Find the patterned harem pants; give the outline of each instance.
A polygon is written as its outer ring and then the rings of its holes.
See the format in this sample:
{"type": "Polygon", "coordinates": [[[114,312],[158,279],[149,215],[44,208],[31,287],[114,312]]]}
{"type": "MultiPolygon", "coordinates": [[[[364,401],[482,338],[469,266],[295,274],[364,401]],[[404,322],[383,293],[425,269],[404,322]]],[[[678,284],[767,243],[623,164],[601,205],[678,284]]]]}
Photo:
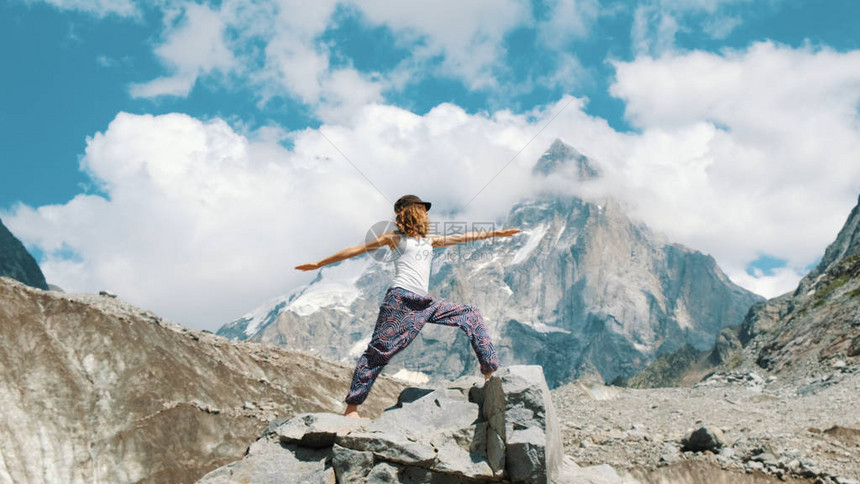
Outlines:
{"type": "Polygon", "coordinates": [[[354,373],[350,389],[345,402],[352,405],[358,405],[364,402],[375,380],[391,358],[410,344],[421,330],[426,322],[460,327],[466,334],[479,360],[481,373],[486,374],[499,368],[499,359],[485,327],[482,316],[478,309],[471,306],[451,303],[423,296],[399,287],[390,287],[384,297],[370,343],[358,362],[354,373]]]}

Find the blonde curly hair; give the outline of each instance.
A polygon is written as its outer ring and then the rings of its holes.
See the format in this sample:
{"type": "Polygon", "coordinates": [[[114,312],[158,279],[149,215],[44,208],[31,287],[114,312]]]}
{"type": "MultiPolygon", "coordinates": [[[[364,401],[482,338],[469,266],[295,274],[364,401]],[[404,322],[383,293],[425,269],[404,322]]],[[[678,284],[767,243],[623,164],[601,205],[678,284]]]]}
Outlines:
{"type": "Polygon", "coordinates": [[[426,236],[429,231],[429,218],[425,206],[418,203],[413,203],[402,208],[396,215],[395,223],[399,231],[403,234],[409,237],[421,238],[426,236]]]}

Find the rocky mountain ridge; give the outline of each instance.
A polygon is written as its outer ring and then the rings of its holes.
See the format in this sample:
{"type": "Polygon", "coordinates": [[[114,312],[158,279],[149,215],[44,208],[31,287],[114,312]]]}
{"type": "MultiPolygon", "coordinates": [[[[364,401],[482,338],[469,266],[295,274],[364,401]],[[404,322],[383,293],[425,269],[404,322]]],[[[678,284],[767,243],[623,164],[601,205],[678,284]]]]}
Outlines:
{"type": "Polygon", "coordinates": [[[854,364],[860,357],[860,199],[836,239],[827,249],[819,265],[802,280],[794,292],[753,306],[741,327],[741,337],[749,357],[754,359],[758,365],[776,373],[793,373],[804,375],[821,366],[829,367],[830,362],[841,361],[854,364]]]}
{"type": "Polygon", "coordinates": [[[35,288],[46,290],[48,289],[48,285],[43,274],[36,261],[23,245],[9,230],[0,219],[0,277],[6,277],[11,278],[35,288]]]}
{"type": "MultiPolygon", "coordinates": [[[[749,307],[762,299],[731,283],[710,257],[670,242],[627,216],[624,206],[610,198],[582,198],[550,189],[537,198],[516,203],[501,226],[522,228],[523,233],[511,238],[480,241],[435,251],[430,284],[432,296],[476,306],[482,311],[504,365],[533,364],[543,365],[550,388],[587,375],[609,381],[632,376],[656,357],[688,344],[700,350],[710,348],[723,327],[740,324],[749,307]]],[[[391,265],[366,256],[323,268],[313,282],[258,308],[251,314],[223,326],[217,333],[233,339],[245,339],[305,350],[349,364],[365,347],[377,315],[379,302],[393,274],[391,265]]],[[[476,361],[465,338],[452,329],[426,326],[417,340],[391,363],[391,371],[416,376],[415,382],[449,380],[477,372],[476,361]]],[[[601,173],[592,161],[558,140],[535,165],[535,176],[585,187],[601,173]]]]}
{"type": "Polygon", "coordinates": [[[795,291],[753,305],[740,326],[723,330],[712,350],[692,352],[688,349],[666,356],[663,361],[656,361],[629,382],[632,386],[645,387],[674,386],[694,383],[715,371],[733,371],[741,367],[755,372],[766,370],[772,373],[804,381],[830,374],[832,362],[848,365],[857,364],[860,357],[860,199],[852,211],[836,239],[828,247],[819,265],[802,279],[795,291]],[[672,361],[674,365],[666,365],[665,361],[672,361]]]}
{"type": "MultiPolygon", "coordinates": [[[[353,368],[324,361],[307,354],[245,342],[230,341],[207,332],[190,330],[114,298],[40,291],[8,278],[0,279],[0,483],[192,482],[210,470],[240,457],[271,419],[300,412],[341,411],[353,368]]],[[[376,383],[375,398],[367,402],[366,412],[374,416],[394,401],[403,386],[386,378],[376,383]]]]}

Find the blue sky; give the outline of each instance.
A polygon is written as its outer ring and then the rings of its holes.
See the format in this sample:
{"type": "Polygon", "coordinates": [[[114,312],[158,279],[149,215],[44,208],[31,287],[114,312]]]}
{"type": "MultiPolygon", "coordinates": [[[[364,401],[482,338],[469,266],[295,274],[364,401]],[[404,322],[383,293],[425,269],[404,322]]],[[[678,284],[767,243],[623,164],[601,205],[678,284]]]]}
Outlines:
{"type": "Polygon", "coordinates": [[[211,329],[305,280],[288,269],[362,236],[362,227],[386,215],[385,206],[403,190],[436,196],[441,213],[450,218],[491,219],[536,188],[518,178],[557,136],[609,167],[606,191],[630,202],[633,213],[674,240],[714,255],[734,280],[769,297],[792,287],[834,237],[860,192],[858,101],[860,97],[860,1],[649,0],[616,2],[589,0],[409,3],[322,1],[300,8],[291,2],[83,0],[7,0],[0,4],[0,37],[3,41],[0,128],[6,153],[0,185],[0,216],[39,258],[49,280],[73,290],[112,289],[179,322],[211,329]],[[362,196],[370,197],[369,213],[358,218],[341,207],[362,196]],[[510,159],[515,161],[472,203],[475,193],[510,159]],[[223,245],[198,255],[188,239],[223,245]],[[176,299],[176,287],[200,286],[188,301],[176,299]],[[222,263],[241,251],[260,251],[260,256],[222,263]],[[326,229],[319,220],[342,220],[343,230],[326,229]],[[175,266],[199,275],[172,278],[175,266]],[[256,244],[228,233],[255,233],[256,244]],[[231,290],[229,281],[242,281],[248,288],[231,290]],[[463,185],[442,189],[454,177],[463,185]],[[157,227],[174,227],[172,238],[157,227]],[[424,179],[409,173],[429,169],[424,179]],[[296,240],[311,232],[316,240],[296,240]]]}

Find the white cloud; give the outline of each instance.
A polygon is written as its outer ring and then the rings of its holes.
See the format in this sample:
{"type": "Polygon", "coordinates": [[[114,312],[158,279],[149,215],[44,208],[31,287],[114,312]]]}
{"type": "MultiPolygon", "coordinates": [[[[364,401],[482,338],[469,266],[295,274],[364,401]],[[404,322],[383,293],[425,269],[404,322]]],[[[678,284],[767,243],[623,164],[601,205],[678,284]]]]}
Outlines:
{"type": "Polygon", "coordinates": [[[727,38],[735,28],[742,24],[741,18],[734,16],[723,16],[721,17],[715,17],[704,22],[703,27],[704,31],[712,38],[721,40],[727,38]]]}
{"type": "Polygon", "coordinates": [[[632,48],[635,55],[648,55],[657,56],[675,51],[675,37],[680,32],[703,31],[714,39],[724,39],[737,27],[742,24],[742,18],[727,12],[727,7],[741,3],[747,3],[751,0],[645,0],[638,4],[634,11],[634,20],[631,31],[632,48]]]}
{"type": "Polygon", "coordinates": [[[186,3],[178,10],[168,12],[165,16],[165,41],[155,49],[155,54],[174,73],[170,76],[158,78],[145,83],[131,85],[130,92],[132,97],[187,96],[190,92],[199,76],[219,72],[226,73],[236,68],[237,63],[230,48],[225,41],[225,25],[219,14],[205,5],[186,3]]]}
{"type": "Polygon", "coordinates": [[[41,264],[48,278],[68,290],[93,291],[108,288],[130,301],[191,325],[212,328],[258,304],[261,296],[273,296],[294,286],[298,278],[292,267],[319,253],[319,247],[336,248],[325,239],[360,241],[366,229],[375,219],[371,210],[356,214],[354,200],[364,200],[370,208],[378,197],[370,186],[359,182],[339,161],[328,158],[332,148],[300,157],[269,141],[257,141],[238,135],[222,121],[203,122],[184,115],[138,116],[124,113],[117,116],[106,131],[90,139],[81,165],[100,186],[107,197],[80,196],[65,205],[37,208],[17,207],[9,222],[24,238],[44,249],[48,257],[41,264]]]}
{"type": "Polygon", "coordinates": [[[342,122],[290,133],[271,128],[241,135],[221,120],[205,122],[180,114],[157,116],[118,115],[105,132],[89,138],[82,166],[106,196],[80,195],[67,204],[34,208],[20,206],[4,218],[16,235],[47,253],[42,265],[50,281],[73,290],[111,289],[131,301],[187,324],[210,329],[309,279],[291,268],[361,242],[370,225],[391,215],[391,202],[404,193],[416,193],[434,202],[435,220],[495,221],[504,216],[512,204],[538,189],[528,177],[533,163],[557,135],[602,165],[608,186],[633,207],[635,214],[671,239],[713,255],[737,282],[768,295],[788,289],[835,236],[860,191],[860,167],[853,158],[860,150],[856,107],[860,98],[860,54],[758,44],[744,51],[645,58],[617,65],[618,75],[612,92],[626,101],[629,117],[641,133],[617,133],[604,121],[584,114],[582,99],[566,98],[521,115],[504,110],[489,114],[470,114],[455,105],[442,104],[422,116],[391,106],[375,103],[351,106],[355,114],[342,122]],[[771,275],[745,273],[746,266],[764,253],[789,262],[771,275]],[[277,143],[286,136],[294,143],[289,151],[277,143]]]}
{"type": "Polygon", "coordinates": [[[62,10],[74,10],[83,12],[100,17],[104,17],[110,15],[117,15],[123,17],[135,17],[141,14],[133,0],[26,0],[30,3],[36,3],[41,1],[62,10]]]}
{"type": "Polygon", "coordinates": [[[473,89],[496,86],[496,81],[491,71],[503,57],[502,42],[504,35],[515,27],[529,22],[531,18],[528,3],[514,0],[483,0],[468,2],[449,0],[430,2],[389,2],[382,0],[372,0],[355,3],[373,24],[389,26],[406,44],[411,44],[413,60],[423,64],[441,56],[442,60],[440,71],[464,80],[473,89]]]}
{"type": "MultiPolygon", "coordinates": [[[[222,3],[216,14],[223,25],[232,35],[231,47],[236,64],[240,64],[246,80],[255,88],[263,104],[274,97],[285,96],[294,97],[314,109],[318,117],[324,121],[347,118],[355,114],[361,106],[381,100],[387,83],[373,74],[364,74],[349,66],[332,68],[328,47],[318,39],[332,24],[337,1],[324,1],[302,4],[274,1],[253,3],[231,0],[222,3]]],[[[193,55],[186,63],[194,67],[193,55]]]]}
{"type": "Polygon", "coordinates": [[[573,39],[584,38],[600,12],[595,0],[558,0],[551,3],[548,18],[536,24],[528,2],[518,0],[466,2],[398,3],[373,1],[363,2],[328,0],[305,4],[283,1],[246,2],[238,0],[225,0],[218,7],[188,3],[178,8],[166,6],[164,42],[154,51],[168,69],[168,75],[130,86],[132,97],[187,96],[200,76],[230,74],[222,78],[231,81],[235,76],[251,84],[263,103],[274,97],[291,96],[312,108],[320,120],[329,121],[354,115],[362,105],[383,101],[383,91],[399,89],[430,74],[458,79],[471,89],[502,89],[502,96],[537,87],[573,86],[587,73],[572,53],[561,53],[556,71],[523,82],[521,86],[499,85],[498,72],[506,72],[504,37],[518,27],[533,27],[538,30],[541,44],[557,50],[573,39]],[[330,46],[319,38],[330,28],[336,27],[335,12],[350,8],[371,25],[388,27],[401,47],[409,49],[409,55],[394,69],[384,73],[359,71],[350,65],[333,67],[330,46]]]}
{"type": "Polygon", "coordinates": [[[643,57],[628,63],[617,63],[617,80],[611,91],[627,103],[627,118],[643,132],[631,138],[622,168],[624,192],[635,203],[642,218],[671,238],[714,255],[730,273],[739,274],[762,253],[788,261],[788,267],[775,277],[766,277],[748,287],[785,287],[785,280],[798,278],[836,236],[860,190],[860,166],[855,158],[860,149],[857,106],[860,101],[860,52],[840,53],[825,49],[794,49],[761,42],[743,50],[715,54],[698,52],[658,58],[643,57]]]}
{"type": "MultiPolygon", "coordinates": [[[[352,116],[364,105],[382,100],[383,83],[352,68],[331,69],[328,55],[310,38],[297,38],[294,32],[279,32],[266,48],[266,71],[263,75],[266,79],[274,81],[280,88],[282,93],[295,95],[303,102],[315,108],[318,116],[324,121],[343,120],[352,116]]],[[[279,93],[270,89],[269,96],[279,93]]]]}
{"type": "Polygon", "coordinates": [[[601,7],[598,0],[554,0],[547,3],[550,11],[545,20],[538,24],[538,33],[543,44],[555,49],[564,49],[570,41],[587,38],[595,21],[601,13],[601,7]]]}
{"type": "MultiPolygon", "coordinates": [[[[275,141],[284,135],[270,130],[241,136],[222,120],[204,122],[179,113],[157,116],[120,113],[104,132],[90,137],[81,165],[104,195],[80,195],[64,205],[37,207],[19,206],[2,217],[21,239],[46,253],[41,265],[49,281],[71,291],[111,290],[131,302],[188,325],[214,329],[267,299],[282,294],[311,277],[292,268],[299,264],[320,259],[344,247],[361,243],[369,226],[392,215],[391,203],[404,193],[416,193],[433,201],[435,218],[471,216],[470,221],[492,221],[504,215],[513,203],[533,188],[524,182],[532,164],[554,136],[550,129],[508,164],[559,107],[555,105],[534,113],[536,119],[503,111],[490,115],[469,115],[459,107],[445,104],[421,117],[393,106],[369,105],[359,111],[352,123],[290,133],[294,148],[287,150],[275,141]],[[478,196],[478,191],[501,169],[501,174],[478,196]]],[[[559,121],[591,123],[574,102],[559,121]]]]}
{"type": "MultiPolygon", "coordinates": [[[[494,85],[493,71],[503,57],[502,39],[516,27],[538,25],[525,2],[415,3],[350,2],[373,24],[388,26],[400,43],[415,48],[399,68],[386,74],[362,73],[350,66],[332,67],[329,48],[319,40],[341,2],[249,2],[226,0],[217,7],[189,3],[168,12],[163,42],[156,50],[171,74],[131,88],[136,97],[186,96],[201,75],[247,76],[264,101],[273,96],[292,96],[311,106],[325,123],[321,129],[284,133],[276,128],[241,134],[219,119],[207,123],[178,113],[159,117],[119,114],[105,132],[90,138],[82,165],[107,196],[80,195],[65,205],[16,208],[9,224],[21,237],[47,253],[43,266],[51,282],[80,290],[108,289],[184,323],[212,328],[307,279],[291,267],[361,241],[367,227],[390,214],[390,202],[410,191],[434,201],[434,216],[480,221],[496,220],[521,198],[534,192],[528,174],[532,164],[556,135],[602,164],[609,186],[634,207],[638,216],[673,240],[712,254],[736,281],[769,296],[790,286],[835,236],[860,191],[858,103],[860,99],[860,52],[841,53],[808,47],[796,49],[761,42],[741,51],[675,53],[675,35],[697,25],[709,26],[711,36],[724,35],[741,22],[723,11],[733,0],[648,2],[636,10],[633,37],[637,52],[655,54],[616,64],[617,76],[611,92],[627,104],[627,116],[639,133],[621,133],[582,112],[582,100],[567,98],[518,116],[506,110],[472,116],[456,105],[441,104],[423,116],[383,104],[383,92],[420,77],[437,60],[440,73],[459,78],[475,89],[494,85]],[[746,266],[763,253],[789,261],[772,275],[745,273],[746,266]],[[560,110],[561,115],[530,143],[535,134],[560,110]],[[290,151],[278,144],[285,136],[294,143],[290,151]]],[[[541,43],[558,46],[582,37],[598,15],[592,1],[558,0],[543,27],[541,43]]],[[[562,54],[561,70],[527,82],[563,86],[586,74],[574,55],[562,54]]],[[[63,2],[67,6],[104,4],[63,2]]]]}
{"type": "Polygon", "coordinates": [[[756,293],[769,298],[776,297],[795,290],[797,288],[799,280],[806,275],[806,272],[788,268],[781,268],[773,271],[773,274],[766,274],[759,270],[754,271],[752,275],[743,270],[728,270],[729,277],[736,283],[756,293]]]}

